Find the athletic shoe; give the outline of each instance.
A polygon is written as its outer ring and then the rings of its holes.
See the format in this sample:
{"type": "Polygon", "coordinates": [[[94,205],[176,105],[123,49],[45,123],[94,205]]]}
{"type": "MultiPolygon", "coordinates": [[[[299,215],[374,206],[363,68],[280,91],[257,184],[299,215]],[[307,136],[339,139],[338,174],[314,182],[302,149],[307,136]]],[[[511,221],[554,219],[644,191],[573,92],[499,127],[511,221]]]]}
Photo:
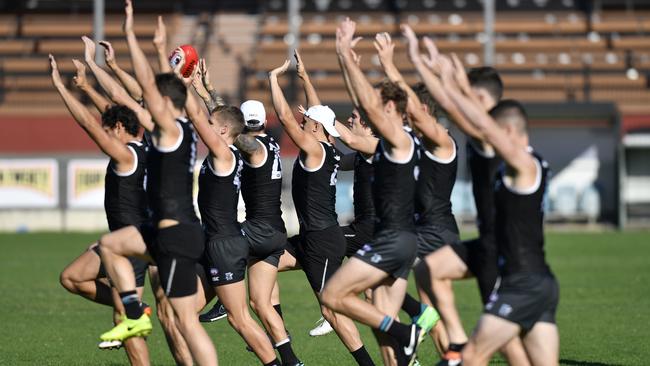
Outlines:
{"type": "Polygon", "coordinates": [[[112,350],[121,348],[124,344],[120,341],[118,340],[115,340],[111,341],[103,341],[98,344],[98,348],[104,350],[112,350]]]}
{"type": "Polygon", "coordinates": [[[398,362],[407,366],[413,366],[416,361],[416,352],[419,345],[424,339],[426,332],[421,328],[415,324],[412,324],[411,327],[410,336],[406,343],[402,343],[404,340],[397,339],[401,347],[398,347],[399,354],[398,357],[398,362]]]}
{"type": "Polygon", "coordinates": [[[424,333],[428,333],[436,324],[439,321],[440,317],[438,313],[434,308],[430,306],[426,306],[425,310],[419,315],[413,319],[414,323],[416,324],[426,332],[424,333]]]}
{"type": "Polygon", "coordinates": [[[309,335],[313,337],[322,336],[332,332],[334,330],[333,329],[329,322],[322,317],[321,317],[317,323],[317,326],[309,331],[309,335]]]}
{"type": "Polygon", "coordinates": [[[200,315],[199,318],[200,322],[213,322],[227,317],[227,314],[225,308],[221,302],[217,301],[213,307],[209,311],[205,313],[200,315]]]}
{"type": "Polygon", "coordinates": [[[111,341],[116,340],[123,341],[126,339],[137,336],[148,336],[152,330],[152,324],[148,315],[143,314],[139,319],[131,319],[124,317],[120,323],[110,330],[99,337],[103,341],[111,341]]]}
{"type": "Polygon", "coordinates": [[[435,365],[438,366],[457,366],[462,365],[462,360],[461,355],[459,352],[451,351],[447,351],[443,356],[443,358],[435,365]]]}

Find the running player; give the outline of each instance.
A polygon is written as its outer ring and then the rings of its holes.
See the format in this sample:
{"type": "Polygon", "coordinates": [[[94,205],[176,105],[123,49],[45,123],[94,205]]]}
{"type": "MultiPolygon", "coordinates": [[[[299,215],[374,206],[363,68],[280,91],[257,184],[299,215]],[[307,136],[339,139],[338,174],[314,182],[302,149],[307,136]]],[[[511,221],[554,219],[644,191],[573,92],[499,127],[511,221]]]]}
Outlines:
{"type": "MultiPolygon", "coordinates": [[[[379,94],[375,92],[356,63],[351,48],[356,24],[347,18],[337,30],[337,51],[341,58],[344,71],[349,74],[351,89],[350,94],[356,96],[367,121],[380,138],[373,160],[375,171],[373,190],[377,220],[373,241],[365,245],[339,269],[326,286],[323,295],[323,302],[329,307],[392,337],[398,344],[396,351],[397,360],[400,365],[410,365],[415,361],[416,349],[425,332],[415,324],[407,325],[399,323],[397,316],[406,292],[407,277],[416,255],[417,245],[414,230],[414,201],[416,181],[416,162],[417,158],[416,143],[413,136],[403,128],[403,116],[406,111],[407,94],[393,82],[382,82],[379,94]],[[361,300],[357,295],[369,288],[374,288],[373,305],[361,300]]],[[[387,347],[391,345],[390,339],[382,338],[382,346],[387,347]]],[[[384,359],[385,363],[394,363],[389,359],[384,359]]]]}
{"type": "MultiPolygon", "coordinates": [[[[502,101],[488,113],[470,95],[467,89],[468,81],[464,72],[454,71],[449,61],[441,63],[442,80],[450,98],[481,136],[505,162],[497,177],[494,192],[496,240],[499,259],[502,263],[499,268],[500,277],[472,336],[462,352],[463,365],[486,365],[494,353],[512,339],[522,335],[525,350],[532,364],[558,365],[559,337],[554,318],[559,298],[559,287],[545,259],[543,225],[543,199],[547,182],[548,164],[529,145],[527,129],[527,115],[520,103],[512,100],[502,101]]],[[[462,67],[461,63],[456,59],[456,67],[462,67]]]]}
{"type": "MultiPolygon", "coordinates": [[[[461,242],[448,242],[449,246],[444,247],[426,259],[431,278],[431,284],[435,297],[437,306],[445,322],[450,343],[439,365],[454,365],[460,362],[460,352],[467,341],[467,337],[455,307],[453,292],[447,281],[476,276],[484,306],[494,286],[497,276],[497,253],[494,238],[494,210],[492,189],[497,168],[500,163],[491,146],[481,139],[479,134],[465,118],[450,100],[436,75],[426,68],[418,52],[409,52],[410,57],[429,89],[454,122],[470,137],[468,144],[468,163],[472,175],[474,196],[476,201],[480,239],[461,242]]],[[[485,67],[471,70],[468,75],[470,83],[462,87],[487,111],[494,107],[501,97],[503,86],[498,74],[493,68],[485,67]]],[[[514,338],[502,351],[511,365],[525,366],[530,364],[519,338],[514,338]]],[[[428,61],[439,74],[438,53],[434,43],[426,37],[425,44],[430,54],[428,61]]],[[[417,40],[414,34],[409,38],[409,43],[417,48],[417,40]]],[[[460,67],[457,72],[465,72],[460,67]]]]}
{"type": "Polygon", "coordinates": [[[233,143],[244,127],[243,115],[238,108],[231,106],[221,106],[216,108],[208,118],[192,95],[187,97],[186,110],[199,135],[210,151],[202,165],[199,177],[198,203],[206,238],[206,245],[203,263],[205,270],[204,298],[199,295],[199,308],[203,307],[216,293],[222,301],[228,315],[229,322],[253,350],[265,366],[279,365],[274,351],[266,335],[249,314],[246,294],[245,275],[249,253],[248,243],[237,220],[237,210],[243,165],[240,153],[233,143]]]}
{"type": "Polygon", "coordinates": [[[339,136],[335,128],[335,114],[330,108],[316,103],[312,97],[307,98],[309,107],[304,115],[302,123],[298,124],[283,94],[278,82],[278,77],[288,69],[290,61],[286,60],[284,64],[270,72],[269,77],[274,107],[281,123],[289,136],[300,149],[300,153],[294,164],[292,179],[292,194],[300,225],[300,234],[289,239],[289,244],[281,259],[281,270],[302,268],[313,291],[321,305],[321,313],[332,325],[337,334],[359,365],[372,365],[373,363],[362,342],[358,331],[352,320],[328,309],[321,302],[321,293],[325,284],[341,265],[345,252],[345,239],[338,223],[335,209],[336,179],[341,154],[329,141],[329,136],[339,136]]]}
{"type": "MultiPolygon", "coordinates": [[[[81,126],[103,152],[110,157],[105,176],[105,197],[104,204],[109,230],[114,231],[133,223],[138,224],[147,220],[147,202],[144,187],[146,155],[144,147],[137,137],[139,130],[138,121],[133,111],[123,106],[112,106],[106,104],[107,108],[102,111],[101,124],[97,123],[92,115],[67,89],[61,79],[55,58],[50,54],[51,74],[53,83],[76,122],[81,126]]],[[[61,285],[72,293],[77,294],[97,303],[114,307],[114,320],[118,323],[124,314],[124,309],[118,298],[113,293],[100,258],[97,242],[65,268],[60,276],[61,285]]],[[[123,343],[131,365],[148,365],[149,355],[143,339],[133,339],[123,343]]],[[[138,299],[142,298],[147,262],[132,257],[128,259],[134,270],[137,295],[138,299]]],[[[74,82],[84,90],[92,89],[86,82],[83,69],[79,69],[74,82]]],[[[112,344],[111,348],[120,346],[121,344],[112,344]]]]}
{"type": "Polygon", "coordinates": [[[109,274],[120,294],[127,316],[123,323],[100,336],[104,340],[121,340],[151,332],[151,324],[149,319],[134,302],[134,287],[132,269],[127,266],[125,255],[152,256],[158,265],[160,278],[178,321],[179,328],[188,345],[194,359],[201,365],[217,365],[216,352],[208,335],[198,321],[196,314],[197,273],[195,267],[204,249],[203,233],[194,210],[192,199],[193,168],[196,150],[196,137],[192,125],[181,115],[187,96],[186,86],[173,74],[154,75],[138,42],[133,29],[133,11],[131,1],[126,0],[126,15],[125,30],[136,77],[143,91],[144,100],[155,124],[153,131],[153,148],[149,150],[147,162],[147,192],[153,216],[153,225],[140,227],[130,226],[103,236],[100,241],[101,254],[109,274]],[[164,91],[165,96],[161,95],[160,89],[164,91]]]}

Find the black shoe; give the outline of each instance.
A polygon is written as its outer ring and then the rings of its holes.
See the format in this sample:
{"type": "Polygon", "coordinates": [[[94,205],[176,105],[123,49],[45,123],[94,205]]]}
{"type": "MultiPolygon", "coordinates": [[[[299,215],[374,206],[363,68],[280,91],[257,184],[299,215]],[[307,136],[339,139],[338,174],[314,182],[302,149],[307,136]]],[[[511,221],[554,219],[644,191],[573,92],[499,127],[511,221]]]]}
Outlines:
{"type": "Polygon", "coordinates": [[[217,303],[207,312],[203,314],[199,315],[199,321],[206,323],[213,322],[225,318],[227,315],[225,308],[221,302],[217,300],[217,303]]]}
{"type": "Polygon", "coordinates": [[[409,339],[401,340],[403,339],[398,339],[399,347],[398,345],[397,354],[398,364],[401,366],[413,366],[416,360],[416,352],[419,345],[424,339],[426,334],[425,330],[421,328],[415,324],[412,324],[409,339]]]}

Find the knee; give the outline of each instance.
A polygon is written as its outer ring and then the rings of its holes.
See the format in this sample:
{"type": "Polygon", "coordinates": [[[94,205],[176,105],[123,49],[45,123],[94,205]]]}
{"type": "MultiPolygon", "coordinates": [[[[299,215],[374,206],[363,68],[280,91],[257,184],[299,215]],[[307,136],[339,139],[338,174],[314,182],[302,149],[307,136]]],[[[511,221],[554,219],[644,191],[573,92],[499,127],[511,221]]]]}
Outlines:
{"type": "Polygon", "coordinates": [[[60,284],[68,291],[72,293],[77,294],[78,290],[75,284],[75,282],[72,278],[71,274],[66,270],[64,270],[60,275],[59,280],[60,284]]]}
{"type": "Polygon", "coordinates": [[[249,304],[255,313],[259,314],[261,309],[260,304],[258,300],[252,297],[249,300],[249,304]]]}
{"type": "Polygon", "coordinates": [[[227,309],[227,317],[228,321],[235,331],[239,331],[244,328],[249,324],[249,320],[253,320],[248,313],[244,311],[238,311],[232,312],[227,309]]]}
{"type": "MultiPolygon", "coordinates": [[[[326,287],[322,292],[320,296],[322,304],[326,307],[335,311],[338,311],[341,307],[341,297],[337,294],[335,290],[330,287],[326,287]]],[[[325,315],[325,312],[322,313],[325,315]]]]}
{"type": "Polygon", "coordinates": [[[477,354],[476,349],[472,343],[468,342],[463,348],[461,353],[463,362],[465,364],[475,364],[477,360],[477,354]]]}

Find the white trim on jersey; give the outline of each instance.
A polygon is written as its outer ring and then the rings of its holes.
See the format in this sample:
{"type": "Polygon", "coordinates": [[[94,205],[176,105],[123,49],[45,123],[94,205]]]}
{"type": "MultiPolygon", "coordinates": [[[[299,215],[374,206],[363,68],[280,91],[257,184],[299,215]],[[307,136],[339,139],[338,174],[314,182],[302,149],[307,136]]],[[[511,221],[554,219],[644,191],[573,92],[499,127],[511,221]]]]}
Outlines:
{"type": "Polygon", "coordinates": [[[169,147],[160,147],[158,146],[154,143],[152,144],[155,149],[160,152],[165,153],[170,153],[176,151],[180,146],[183,140],[184,136],[184,131],[179,121],[176,121],[176,125],[178,128],[180,132],[179,136],[177,140],[173,146],[169,147]]]}
{"type": "Polygon", "coordinates": [[[403,160],[394,159],[394,158],[389,155],[383,143],[383,140],[380,140],[381,145],[382,143],[382,148],[384,156],[391,162],[397,164],[401,164],[401,165],[409,163],[413,157],[413,155],[415,151],[415,142],[411,136],[409,134],[409,139],[411,142],[411,150],[408,158],[403,160]]]}
{"type": "Polygon", "coordinates": [[[443,159],[436,156],[432,153],[426,149],[424,149],[425,154],[429,159],[434,161],[440,164],[449,164],[453,162],[456,158],[457,154],[456,143],[453,139],[451,139],[453,144],[453,152],[452,156],[446,159],[443,159]]]}
{"type": "Polygon", "coordinates": [[[218,177],[226,177],[232,174],[234,171],[237,165],[237,160],[235,155],[233,151],[231,150],[230,149],[231,154],[233,157],[232,167],[230,169],[228,173],[220,173],[215,170],[212,165],[213,157],[212,159],[211,154],[208,158],[208,166],[213,175],[214,175],[218,177]]]}
{"type": "Polygon", "coordinates": [[[326,152],[325,148],[321,142],[318,143],[323,151],[323,156],[320,164],[317,168],[313,169],[308,169],[303,163],[301,159],[299,154],[297,158],[302,169],[310,173],[315,172],[319,170],[323,167],[326,157],[326,152]]]}
{"type": "Polygon", "coordinates": [[[495,158],[496,154],[494,150],[493,151],[489,153],[484,150],[483,149],[483,148],[476,145],[476,141],[474,139],[468,138],[468,143],[475,152],[482,157],[488,159],[495,158]]]}
{"type": "Polygon", "coordinates": [[[529,195],[535,193],[540,187],[541,182],[542,178],[542,168],[538,159],[531,155],[535,163],[536,169],[536,177],[534,185],[528,188],[523,188],[523,189],[512,187],[510,185],[506,179],[503,179],[503,183],[506,188],[511,192],[520,195],[529,195]]]}
{"type": "Polygon", "coordinates": [[[254,139],[263,147],[265,155],[263,162],[257,165],[253,165],[249,163],[246,159],[243,159],[245,165],[246,165],[251,168],[256,169],[261,167],[265,165],[263,164],[266,164],[268,157],[268,150],[266,147],[266,145],[256,138],[254,139]]]}
{"type": "Polygon", "coordinates": [[[133,167],[128,171],[126,172],[119,172],[112,168],[111,168],[116,175],[122,177],[126,177],[130,176],[136,172],[137,171],[138,163],[138,156],[136,152],[133,147],[127,145],[127,148],[130,150],[134,157],[133,167]]]}

